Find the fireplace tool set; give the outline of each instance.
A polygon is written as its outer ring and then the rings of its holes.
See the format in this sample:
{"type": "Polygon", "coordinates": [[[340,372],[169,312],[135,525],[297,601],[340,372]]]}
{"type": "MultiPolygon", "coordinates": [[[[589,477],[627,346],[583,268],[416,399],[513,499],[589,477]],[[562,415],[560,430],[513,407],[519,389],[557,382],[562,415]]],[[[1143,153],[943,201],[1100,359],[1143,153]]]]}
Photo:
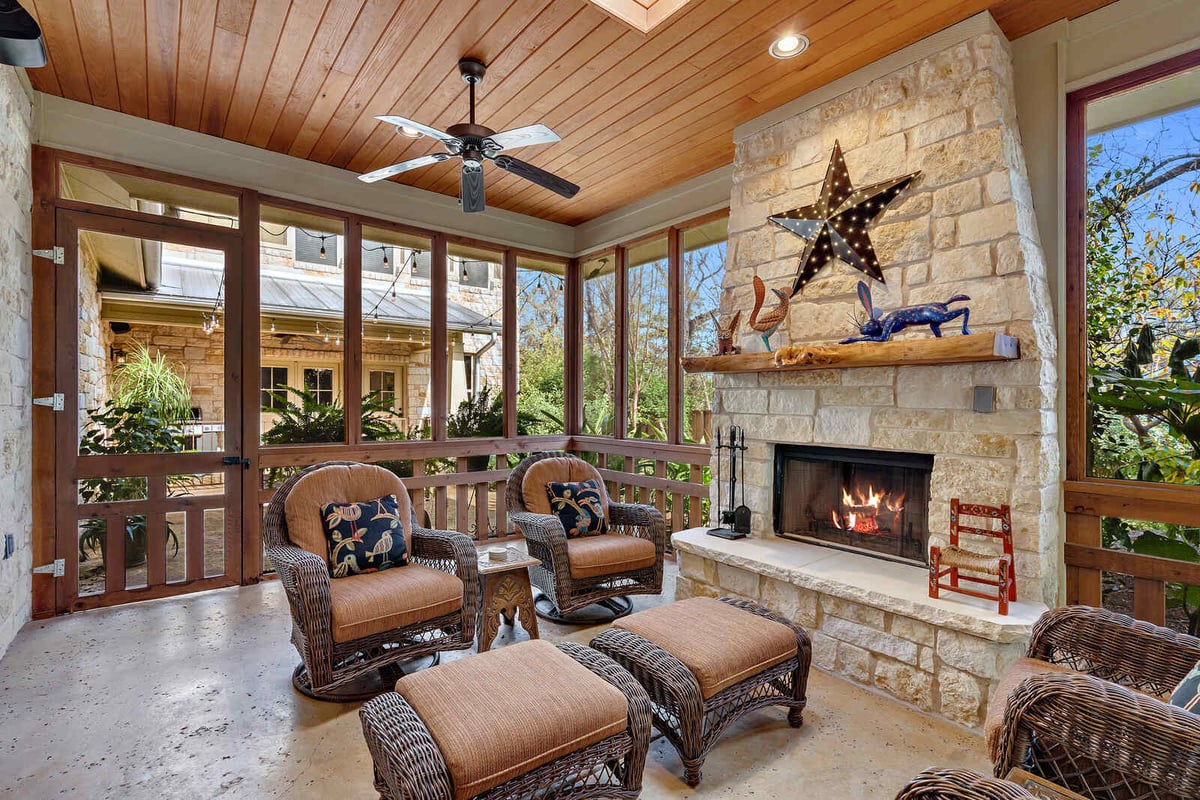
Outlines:
{"type": "Polygon", "coordinates": [[[751,512],[744,502],[745,479],[744,474],[744,454],[746,450],[744,430],[739,426],[730,426],[728,433],[728,443],[723,442],[721,430],[717,430],[715,449],[717,457],[718,512],[717,517],[720,527],[709,529],[708,534],[725,539],[738,539],[746,537],[750,532],[751,512]],[[722,460],[727,460],[729,477],[728,508],[722,500],[722,460]],[[739,466],[742,486],[741,504],[734,506],[737,498],[737,489],[739,481],[739,466]]]}

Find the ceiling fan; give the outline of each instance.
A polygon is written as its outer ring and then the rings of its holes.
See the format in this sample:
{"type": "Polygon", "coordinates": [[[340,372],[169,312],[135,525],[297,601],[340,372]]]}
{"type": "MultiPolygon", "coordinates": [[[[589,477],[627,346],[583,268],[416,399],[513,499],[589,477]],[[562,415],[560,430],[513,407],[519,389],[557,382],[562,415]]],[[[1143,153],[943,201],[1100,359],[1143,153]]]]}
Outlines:
{"type": "Polygon", "coordinates": [[[448,152],[430,154],[412,159],[359,176],[360,180],[369,183],[379,181],[412,169],[441,162],[454,157],[462,158],[460,202],[465,213],[482,212],[485,208],[483,162],[488,159],[502,169],[569,199],[579,191],[579,186],[539,168],[500,152],[523,146],[556,142],[561,138],[545,125],[536,124],[497,133],[489,128],[475,123],[475,86],[483,80],[487,68],[481,61],[468,57],[460,60],[458,65],[462,78],[470,87],[470,122],[452,125],[444,132],[400,116],[382,114],[375,119],[394,125],[399,134],[414,138],[424,135],[439,140],[448,152]]]}

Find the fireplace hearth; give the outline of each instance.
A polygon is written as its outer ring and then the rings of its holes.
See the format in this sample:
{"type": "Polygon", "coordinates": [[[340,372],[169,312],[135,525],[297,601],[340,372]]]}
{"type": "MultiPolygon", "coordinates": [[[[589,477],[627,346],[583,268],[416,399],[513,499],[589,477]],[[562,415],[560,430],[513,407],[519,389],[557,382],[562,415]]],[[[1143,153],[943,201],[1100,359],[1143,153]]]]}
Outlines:
{"type": "Polygon", "coordinates": [[[853,551],[900,562],[927,565],[928,553],[928,506],[934,457],[928,454],[776,444],[774,464],[774,529],[777,536],[853,551]]]}

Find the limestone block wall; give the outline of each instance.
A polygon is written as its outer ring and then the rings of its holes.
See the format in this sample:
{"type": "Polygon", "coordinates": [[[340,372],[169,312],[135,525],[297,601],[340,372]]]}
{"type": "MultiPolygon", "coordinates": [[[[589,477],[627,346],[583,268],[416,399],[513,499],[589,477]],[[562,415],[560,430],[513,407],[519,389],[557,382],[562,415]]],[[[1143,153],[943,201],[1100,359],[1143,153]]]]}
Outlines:
{"type": "MultiPolygon", "coordinates": [[[[944,300],[955,294],[969,294],[973,332],[1002,331],[1020,339],[1022,358],[1016,362],[716,376],[715,425],[741,424],[748,434],[747,503],[754,511],[754,534],[770,536],[773,443],[807,443],[935,454],[930,521],[935,534],[946,526],[950,498],[1013,506],[1019,598],[1055,604],[1059,562],[1060,453],[1057,443],[1055,329],[1016,116],[1009,47],[999,33],[977,35],[737,141],[723,301],[725,314],[752,308],[751,279],[757,274],[769,287],[790,288],[805,241],[769,222],[766,217],[816,201],[834,142],[839,141],[855,187],[917,171],[923,174],[870,230],[887,285],[869,280],[876,307],[886,312],[902,305],[944,300]],[[996,387],[996,413],[972,412],[972,386],[996,387]]],[[[793,301],[788,326],[776,334],[772,345],[836,341],[856,332],[854,316],[864,317],[854,289],[862,274],[837,261],[824,269],[793,301]]],[[[762,345],[754,331],[743,331],[743,349],[761,352],[762,345]]],[[[900,337],[931,335],[918,329],[900,337]]],[[[945,335],[959,334],[952,322],[945,335]]]]}
{"type": "Polygon", "coordinates": [[[0,560],[0,657],[15,635],[30,616],[32,531],[29,521],[32,452],[31,421],[31,207],[32,203],[31,160],[32,119],[31,104],[13,68],[0,65],[0,259],[0,521],[0,534],[14,534],[15,550],[11,558],[0,560]]]}

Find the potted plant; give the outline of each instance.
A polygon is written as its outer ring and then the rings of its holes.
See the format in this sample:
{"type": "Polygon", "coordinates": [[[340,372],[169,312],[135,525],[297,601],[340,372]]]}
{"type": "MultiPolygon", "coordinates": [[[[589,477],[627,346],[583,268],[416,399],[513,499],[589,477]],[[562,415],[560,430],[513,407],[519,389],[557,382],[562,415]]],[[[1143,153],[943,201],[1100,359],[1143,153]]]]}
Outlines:
{"type": "MultiPolygon", "coordinates": [[[[170,363],[160,354],[152,354],[144,344],[136,344],[126,362],[115,369],[110,386],[110,399],[100,407],[89,412],[88,423],[80,442],[80,455],[120,455],[182,452],[184,448],[178,421],[191,415],[190,388],[181,366],[170,363]]],[[[148,484],[145,477],[123,476],[119,477],[86,479],[80,483],[80,498],[85,503],[105,503],[144,499],[148,484]]],[[[125,567],[134,567],[146,562],[146,515],[126,516],[125,532],[125,567]]],[[[96,553],[106,556],[107,541],[105,521],[98,519],[83,521],[79,542],[80,556],[83,560],[96,553]]],[[[169,492],[177,493],[186,481],[180,476],[172,476],[167,479],[169,492]]],[[[178,550],[178,537],[169,522],[166,527],[167,540],[178,550]]]]}
{"type": "MultiPolygon", "coordinates": [[[[485,383],[479,390],[460,403],[456,412],[448,417],[447,424],[447,431],[450,438],[499,437],[503,435],[503,395],[492,396],[490,386],[485,383]]],[[[483,455],[467,457],[468,469],[472,471],[487,470],[491,456],[483,455]]]]}

